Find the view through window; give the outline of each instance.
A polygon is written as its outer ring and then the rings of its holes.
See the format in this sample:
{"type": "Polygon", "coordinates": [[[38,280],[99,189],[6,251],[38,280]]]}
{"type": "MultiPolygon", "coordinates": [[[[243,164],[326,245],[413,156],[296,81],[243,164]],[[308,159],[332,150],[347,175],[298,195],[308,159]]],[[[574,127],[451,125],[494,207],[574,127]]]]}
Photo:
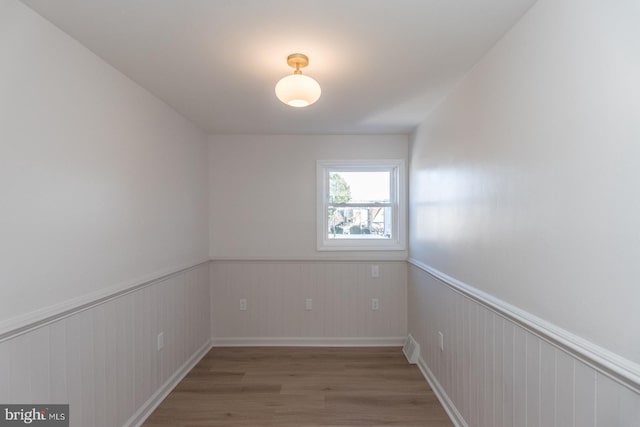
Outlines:
{"type": "Polygon", "coordinates": [[[328,239],[350,239],[357,238],[390,239],[392,235],[391,172],[387,171],[331,171],[329,175],[329,203],[327,207],[328,229],[328,239]]]}

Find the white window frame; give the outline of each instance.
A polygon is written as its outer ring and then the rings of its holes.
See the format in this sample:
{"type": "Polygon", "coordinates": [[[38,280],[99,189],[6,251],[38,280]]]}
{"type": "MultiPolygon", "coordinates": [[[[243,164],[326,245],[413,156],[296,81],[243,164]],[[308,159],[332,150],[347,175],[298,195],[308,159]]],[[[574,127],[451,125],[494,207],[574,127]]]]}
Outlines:
{"type": "Polygon", "coordinates": [[[406,249],[406,197],[407,191],[405,161],[400,159],[390,160],[317,160],[317,251],[390,251],[406,249]],[[327,227],[328,223],[329,191],[329,177],[331,172],[348,172],[364,172],[387,171],[391,172],[391,185],[392,235],[392,239],[360,239],[356,238],[342,239],[329,239],[327,227]]]}

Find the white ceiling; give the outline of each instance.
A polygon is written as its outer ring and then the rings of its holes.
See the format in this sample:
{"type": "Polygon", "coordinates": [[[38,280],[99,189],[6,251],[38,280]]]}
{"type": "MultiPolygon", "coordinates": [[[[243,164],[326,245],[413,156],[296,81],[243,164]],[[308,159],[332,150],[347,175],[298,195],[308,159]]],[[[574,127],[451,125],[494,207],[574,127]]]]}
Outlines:
{"type": "Polygon", "coordinates": [[[132,79],[210,133],[408,133],[423,119],[434,105],[523,14],[536,0],[22,0],[29,6],[132,79]],[[286,64],[286,55],[296,52],[307,54],[311,63],[303,72],[315,78],[322,86],[322,96],[316,104],[300,109],[284,106],[274,95],[275,82],[292,71],[286,64]]]}

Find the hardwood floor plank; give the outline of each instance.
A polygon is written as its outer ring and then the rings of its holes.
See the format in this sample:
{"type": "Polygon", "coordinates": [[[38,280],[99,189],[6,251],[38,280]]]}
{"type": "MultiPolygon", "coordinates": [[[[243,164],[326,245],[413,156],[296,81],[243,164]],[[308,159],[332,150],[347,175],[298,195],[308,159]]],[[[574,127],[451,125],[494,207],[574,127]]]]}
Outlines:
{"type": "Polygon", "coordinates": [[[260,426],[300,427],[309,426],[396,426],[449,427],[453,426],[434,394],[415,365],[409,365],[399,348],[213,348],[167,397],[144,423],[145,427],[260,426]]]}

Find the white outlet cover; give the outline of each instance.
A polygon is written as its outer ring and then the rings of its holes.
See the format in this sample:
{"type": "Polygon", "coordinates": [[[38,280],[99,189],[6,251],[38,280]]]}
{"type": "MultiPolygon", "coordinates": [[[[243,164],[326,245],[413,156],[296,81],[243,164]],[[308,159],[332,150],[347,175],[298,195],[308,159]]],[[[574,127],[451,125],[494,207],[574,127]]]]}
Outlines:
{"type": "Polygon", "coordinates": [[[246,311],[247,309],[247,299],[243,298],[244,299],[240,299],[240,310],[242,311],[246,311]]]}
{"type": "Polygon", "coordinates": [[[157,351],[159,351],[163,349],[164,345],[164,334],[165,333],[161,332],[157,335],[157,351]]]}
{"type": "Polygon", "coordinates": [[[374,310],[379,310],[379,299],[377,298],[372,298],[371,301],[371,309],[374,310]]]}
{"type": "Polygon", "coordinates": [[[371,277],[374,278],[378,278],[379,276],[379,265],[371,265],[371,277]]]}
{"type": "Polygon", "coordinates": [[[307,298],[305,301],[305,310],[312,310],[313,306],[313,302],[311,298],[307,298]]]}

